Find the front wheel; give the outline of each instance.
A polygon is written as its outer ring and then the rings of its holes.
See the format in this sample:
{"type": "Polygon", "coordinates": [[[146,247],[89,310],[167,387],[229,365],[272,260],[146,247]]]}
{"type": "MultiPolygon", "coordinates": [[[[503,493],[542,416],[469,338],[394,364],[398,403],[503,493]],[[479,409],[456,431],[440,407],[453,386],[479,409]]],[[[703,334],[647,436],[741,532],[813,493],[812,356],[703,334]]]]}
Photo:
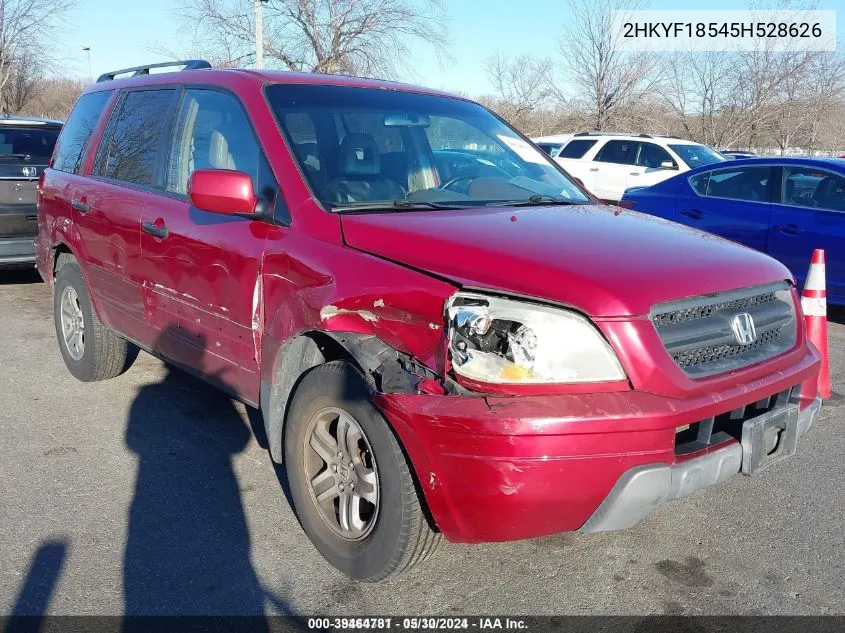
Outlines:
{"type": "Polygon", "coordinates": [[[430,556],[441,538],[428,524],[406,459],[392,431],[370,400],[370,391],[362,374],[350,363],[335,361],[312,369],[302,379],[293,396],[285,435],[285,463],[295,510],[304,530],[317,549],[331,564],[351,577],[368,582],[377,582],[397,575],[430,556]]]}

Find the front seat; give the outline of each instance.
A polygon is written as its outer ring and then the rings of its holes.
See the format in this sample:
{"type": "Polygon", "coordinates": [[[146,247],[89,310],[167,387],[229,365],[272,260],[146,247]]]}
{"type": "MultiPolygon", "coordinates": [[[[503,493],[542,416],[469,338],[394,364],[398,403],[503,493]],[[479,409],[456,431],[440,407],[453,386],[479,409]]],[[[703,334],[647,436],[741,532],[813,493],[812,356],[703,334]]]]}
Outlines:
{"type": "Polygon", "coordinates": [[[225,136],[219,130],[213,130],[210,135],[209,150],[209,163],[213,169],[227,169],[232,170],[237,169],[232,155],[229,150],[229,144],[225,136]]]}
{"type": "Polygon", "coordinates": [[[332,182],[331,187],[337,202],[348,203],[375,201],[387,201],[404,198],[406,193],[403,187],[395,181],[384,177],[381,173],[380,155],[373,135],[362,133],[350,133],[345,136],[339,148],[339,161],[338,178],[332,182]]]}

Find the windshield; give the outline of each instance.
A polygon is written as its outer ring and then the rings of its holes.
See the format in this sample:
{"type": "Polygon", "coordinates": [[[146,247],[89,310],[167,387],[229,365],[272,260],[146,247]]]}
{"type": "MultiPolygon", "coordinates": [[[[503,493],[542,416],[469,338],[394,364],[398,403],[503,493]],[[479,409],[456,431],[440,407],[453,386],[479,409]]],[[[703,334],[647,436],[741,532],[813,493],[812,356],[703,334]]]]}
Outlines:
{"type": "Polygon", "coordinates": [[[278,84],[267,87],[268,100],[313,192],[327,208],[338,210],[366,210],[470,207],[507,204],[589,204],[592,200],[543,153],[482,107],[463,100],[391,90],[334,86],[278,84]]]}
{"type": "Polygon", "coordinates": [[[692,169],[697,167],[727,160],[724,156],[704,145],[696,144],[669,144],[669,147],[692,169]]]}
{"type": "Polygon", "coordinates": [[[0,160],[7,162],[11,160],[29,162],[37,164],[44,164],[48,163],[53,151],[60,129],[49,127],[35,127],[1,126],[0,131],[0,160]]]}

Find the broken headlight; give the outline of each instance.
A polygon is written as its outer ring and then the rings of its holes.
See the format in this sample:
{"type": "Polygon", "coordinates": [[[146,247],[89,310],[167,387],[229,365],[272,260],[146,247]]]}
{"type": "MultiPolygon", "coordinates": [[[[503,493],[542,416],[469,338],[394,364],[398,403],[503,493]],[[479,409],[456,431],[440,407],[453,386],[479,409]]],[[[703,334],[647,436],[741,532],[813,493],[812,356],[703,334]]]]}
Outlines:
{"type": "Polygon", "coordinates": [[[625,380],[625,374],[614,352],[596,328],[584,317],[574,312],[531,303],[459,292],[452,297],[447,305],[450,351],[454,370],[463,377],[481,382],[500,384],[539,384],[595,382],[625,380]]]}

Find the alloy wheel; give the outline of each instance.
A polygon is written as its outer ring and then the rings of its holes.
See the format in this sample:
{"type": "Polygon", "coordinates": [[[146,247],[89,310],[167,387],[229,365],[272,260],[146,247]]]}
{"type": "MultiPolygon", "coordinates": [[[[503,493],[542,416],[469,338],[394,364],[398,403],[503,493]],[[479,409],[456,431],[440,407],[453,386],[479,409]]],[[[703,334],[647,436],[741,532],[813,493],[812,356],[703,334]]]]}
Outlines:
{"type": "Polygon", "coordinates": [[[328,406],[315,413],[309,422],[305,437],[305,473],[310,495],[321,518],[331,530],[346,540],[360,540],[367,537],[375,525],[379,508],[379,481],[374,455],[367,438],[358,422],[345,410],[328,406]]]}

